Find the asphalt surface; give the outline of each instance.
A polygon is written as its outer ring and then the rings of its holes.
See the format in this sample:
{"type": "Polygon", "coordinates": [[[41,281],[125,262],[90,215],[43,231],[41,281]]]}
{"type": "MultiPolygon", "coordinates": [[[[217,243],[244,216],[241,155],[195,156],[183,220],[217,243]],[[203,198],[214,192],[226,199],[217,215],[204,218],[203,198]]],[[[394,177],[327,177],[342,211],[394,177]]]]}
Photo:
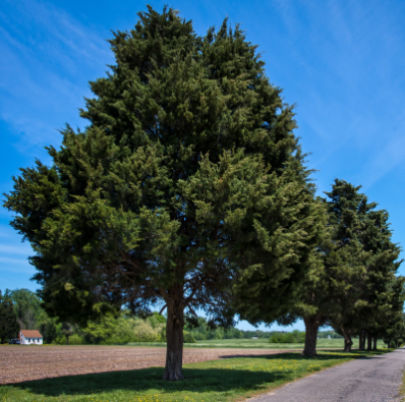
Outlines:
{"type": "Polygon", "coordinates": [[[323,371],[305,378],[296,381],[262,396],[249,400],[253,402],[344,402],[400,402],[399,392],[405,361],[405,349],[399,349],[393,352],[373,357],[355,360],[323,371]]]}

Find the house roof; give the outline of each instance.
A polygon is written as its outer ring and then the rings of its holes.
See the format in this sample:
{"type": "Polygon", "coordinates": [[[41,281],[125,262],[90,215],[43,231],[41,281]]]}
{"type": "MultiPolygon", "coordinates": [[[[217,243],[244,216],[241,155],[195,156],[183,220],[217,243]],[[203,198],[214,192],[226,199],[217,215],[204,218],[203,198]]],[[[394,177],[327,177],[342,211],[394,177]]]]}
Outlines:
{"type": "Polygon", "coordinates": [[[25,338],[43,338],[43,337],[38,330],[20,330],[20,334],[21,332],[23,334],[25,338]]]}

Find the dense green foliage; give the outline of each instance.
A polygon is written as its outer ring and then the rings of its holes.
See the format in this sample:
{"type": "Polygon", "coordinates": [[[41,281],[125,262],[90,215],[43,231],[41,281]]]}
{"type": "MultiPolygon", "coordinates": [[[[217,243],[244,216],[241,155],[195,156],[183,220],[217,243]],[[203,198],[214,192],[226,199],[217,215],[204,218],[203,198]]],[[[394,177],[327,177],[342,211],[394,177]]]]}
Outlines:
{"type": "Polygon", "coordinates": [[[273,334],[269,339],[270,344],[271,343],[303,343],[305,339],[305,332],[302,332],[298,330],[291,331],[293,332],[277,333],[273,334]]]}
{"type": "Polygon", "coordinates": [[[41,300],[35,293],[30,291],[26,289],[16,289],[18,290],[7,291],[13,303],[14,308],[14,312],[16,313],[18,321],[20,325],[21,329],[38,329],[41,324],[47,319],[47,315],[41,307],[41,300]]]}
{"type": "Polygon", "coordinates": [[[3,344],[7,342],[13,338],[18,337],[19,327],[16,315],[13,308],[13,303],[10,297],[9,291],[8,293],[7,290],[3,296],[0,290],[0,343],[3,344]]]}

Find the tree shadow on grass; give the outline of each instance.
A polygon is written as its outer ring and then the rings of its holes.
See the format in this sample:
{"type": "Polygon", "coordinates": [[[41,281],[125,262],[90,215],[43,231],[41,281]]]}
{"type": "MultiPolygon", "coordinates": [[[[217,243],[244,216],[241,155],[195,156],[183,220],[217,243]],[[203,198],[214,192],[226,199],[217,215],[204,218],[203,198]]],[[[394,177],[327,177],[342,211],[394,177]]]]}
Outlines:
{"type": "MultiPolygon", "coordinates": [[[[354,358],[372,357],[370,352],[361,354],[361,352],[345,353],[331,353],[323,352],[314,358],[307,358],[297,353],[286,353],[275,355],[233,356],[233,362],[231,356],[223,356],[222,359],[229,359],[229,367],[211,367],[217,364],[224,364],[218,361],[206,362],[207,368],[183,367],[185,380],[177,382],[162,381],[164,369],[159,367],[127,371],[116,371],[103,373],[69,376],[12,384],[5,386],[10,389],[15,388],[28,391],[34,394],[52,397],[63,395],[94,395],[116,391],[125,392],[145,392],[156,389],[160,394],[168,394],[181,391],[190,392],[223,392],[232,391],[240,393],[261,391],[273,386],[277,386],[308,374],[308,364],[304,364],[298,369],[278,368],[276,364],[268,367],[272,369],[267,372],[263,366],[258,366],[253,370],[247,370],[242,367],[238,368],[238,362],[245,362],[246,358],[251,359],[278,360],[286,363],[292,360],[315,364],[319,361],[319,369],[334,365],[333,361],[338,358],[343,362],[345,358],[354,358]],[[322,361],[330,360],[330,365],[322,361]]],[[[374,357],[385,353],[376,351],[374,357]]]]}
{"type": "Polygon", "coordinates": [[[271,384],[280,384],[292,380],[292,372],[273,371],[275,372],[218,369],[212,368],[203,369],[183,368],[185,380],[176,382],[162,381],[164,368],[156,368],[127,371],[119,371],[103,373],[61,377],[6,385],[7,388],[17,388],[35,394],[51,397],[56,397],[60,395],[71,396],[83,394],[88,396],[91,392],[94,395],[117,391],[123,392],[128,391],[143,392],[151,390],[159,390],[159,394],[168,394],[181,391],[192,392],[223,392],[237,390],[241,392],[252,391],[258,391],[267,387],[271,384]]]}

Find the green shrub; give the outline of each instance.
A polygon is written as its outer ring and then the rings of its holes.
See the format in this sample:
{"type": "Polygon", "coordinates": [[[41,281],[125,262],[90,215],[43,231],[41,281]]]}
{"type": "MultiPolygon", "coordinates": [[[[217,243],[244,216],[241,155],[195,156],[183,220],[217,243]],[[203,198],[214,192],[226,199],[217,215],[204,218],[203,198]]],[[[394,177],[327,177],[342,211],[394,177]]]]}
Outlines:
{"type": "Polygon", "coordinates": [[[162,324],[166,324],[166,318],[162,315],[161,315],[157,312],[153,312],[153,314],[147,318],[148,323],[149,322],[153,329],[158,328],[156,327],[161,327],[162,324]]]}
{"type": "Polygon", "coordinates": [[[210,332],[209,337],[209,339],[218,340],[220,340],[224,338],[224,331],[220,329],[222,328],[218,328],[210,332]]]}
{"type": "Polygon", "coordinates": [[[275,333],[269,338],[269,342],[272,343],[297,343],[296,339],[292,333],[275,333]]]}
{"type": "Polygon", "coordinates": [[[394,349],[396,348],[396,344],[394,340],[391,340],[389,346],[389,348],[394,349]]]}
{"type": "Polygon", "coordinates": [[[207,338],[208,337],[204,334],[200,332],[196,332],[198,331],[192,333],[192,334],[196,340],[206,340],[207,338]]]}
{"type": "Polygon", "coordinates": [[[295,343],[304,343],[305,341],[305,333],[304,331],[294,330],[292,333],[295,339],[295,343]]]}
{"type": "Polygon", "coordinates": [[[159,332],[156,327],[155,330],[146,319],[144,322],[143,320],[137,320],[133,330],[136,340],[136,342],[158,342],[160,339],[159,334],[159,332]]]}
{"type": "Polygon", "coordinates": [[[58,336],[53,340],[51,344],[58,345],[66,345],[66,337],[61,335],[59,336],[58,336]]]}
{"type": "Polygon", "coordinates": [[[183,333],[184,343],[196,343],[196,340],[192,333],[185,331],[183,333]]]}
{"type": "MultiPolygon", "coordinates": [[[[86,344],[85,339],[82,337],[76,334],[75,334],[69,337],[69,345],[82,345],[86,344]]],[[[66,339],[65,342],[66,344],[66,339]]]]}

